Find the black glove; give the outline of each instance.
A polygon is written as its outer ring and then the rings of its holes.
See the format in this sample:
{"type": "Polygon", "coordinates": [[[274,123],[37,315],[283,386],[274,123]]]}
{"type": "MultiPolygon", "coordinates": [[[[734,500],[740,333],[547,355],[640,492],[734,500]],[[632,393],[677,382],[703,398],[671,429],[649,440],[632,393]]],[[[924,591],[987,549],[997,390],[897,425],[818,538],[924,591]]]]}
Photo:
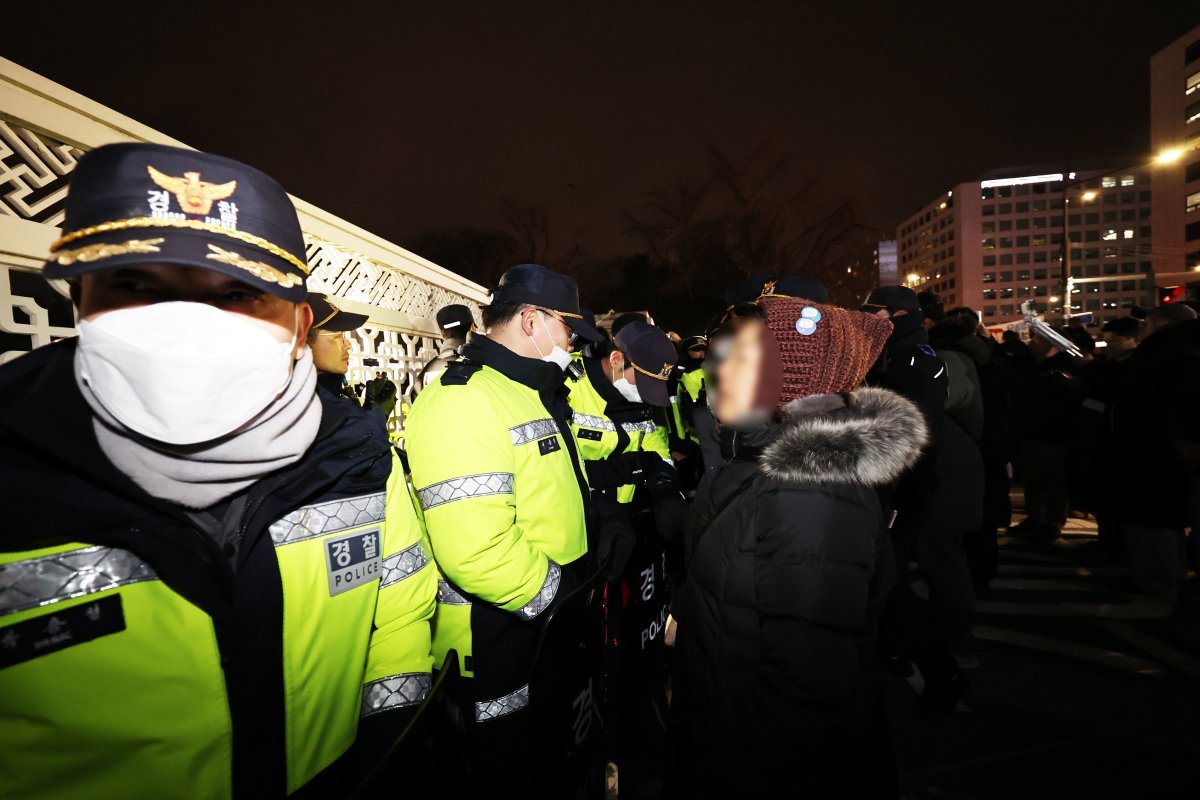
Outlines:
{"type": "Polygon", "coordinates": [[[656,528],[662,539],[671,545],[682,540],[686,532],[690,513],[690,506],[678,491],[675,490],[661,494],[654,499],[653,510],[656,528]]]}
{"type": "Polygon", "coordinates": [[[622,576],[637,543],[637,537],[632,521],[626,513],[618,512],[603,516],[599,520],[599,530],[597,540],[597,557],[599,565],[603,568],[607,580],[616,582],[622,576]]]}
{"type": "Polygon", "coordinates": [[[601,460],[585,462],[589,486],[593,489],[604,490],[635,483],[645,483],[662,462],[661,458],[651,453],[639,452],[628,452],[601,460]]]}

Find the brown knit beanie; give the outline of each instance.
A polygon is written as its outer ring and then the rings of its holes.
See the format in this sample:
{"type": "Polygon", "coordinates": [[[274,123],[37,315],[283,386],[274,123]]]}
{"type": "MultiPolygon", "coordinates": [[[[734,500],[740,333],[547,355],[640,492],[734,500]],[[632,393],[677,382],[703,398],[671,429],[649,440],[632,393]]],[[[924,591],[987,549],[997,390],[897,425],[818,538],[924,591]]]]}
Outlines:
{"type": "Polygon", "coordinates": [[[880,354],[892,329],[891,322],[869,314],[795,298],[764,298],[760,303],[768,335],[763,343],[768,350],[763,362],[764,369],[781,372],[781,381],[765,380],[764,385],[781,385],[775,407],[781,407],[795,399],[818,394],[847,392],[857,387],[880,354]],[[769,350],[776,348],[778,359],[769,350]]]}

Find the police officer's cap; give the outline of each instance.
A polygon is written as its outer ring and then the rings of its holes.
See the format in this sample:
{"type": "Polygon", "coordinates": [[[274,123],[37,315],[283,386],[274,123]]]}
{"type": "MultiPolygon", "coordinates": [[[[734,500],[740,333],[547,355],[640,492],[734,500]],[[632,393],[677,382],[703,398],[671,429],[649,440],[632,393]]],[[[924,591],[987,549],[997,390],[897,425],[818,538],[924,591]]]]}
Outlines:
{"type": "Polygon", "coordinates": [[[582,339],[593,342],[600,341],[603,337],[595,327],[587,323],[581,313],[576,282],[570,277],[537,264],[523,264],[511,268],[504,273],[492,295],[492,303],[509,302],[527,304],[551,312],[563,319],[573,332],[582,339]]]}
{"type": "Polygon", "coordinates": [[[627,326],[635,322],[648,323],[646,316],[639,312],[627,312],[616,317],[611,324],[611,330],[614,338],[627,326]]]}
{"type": "Polygon", "coordinates": [[[328,296],[310,292],[308,296],[308,301],[313,311],[313,330],[340,332],[355,330],[367,322],[368,315],[341,310],[328,296]]]}
{"type": "Polygon", "coordinates": [[[693,335],[682,340],[680,348],[684,353],[694,350],[707,350],[708,343],[706,337],[701,335],[693,335]]]}
{"type": "Polygon", "coordinates": [[[163,263],[213,270],[295,303],[306,300],[305,282],[308,271],[303,238],[294,206],[280,185],[259,170],[220,156],[156,144],[124,143],[101,146],[83,157],[71,176],[62,237],[53,243],[43,272],[48,279],[67,278],[90,272],[142,264],[163,263]]]}
{"type": "Polygon", "coordinates": [[[443,307],[436,313],[436,321],[440,329],[459,338],[464,338],[474,323],[474,319],[470,310],[467,306],[459,304],[452,304],[443,307]]]}
{"type": "Polygon", "coordinates": [[[615,344],[628,360],[636,373],[635,384],[642,399],[648,404],[663,407],[669,405],[668,380],[678,360],[676,349],[667,336],[660,328],[642,321],[636,321],[625,325],[615,337],[615,344]]]}

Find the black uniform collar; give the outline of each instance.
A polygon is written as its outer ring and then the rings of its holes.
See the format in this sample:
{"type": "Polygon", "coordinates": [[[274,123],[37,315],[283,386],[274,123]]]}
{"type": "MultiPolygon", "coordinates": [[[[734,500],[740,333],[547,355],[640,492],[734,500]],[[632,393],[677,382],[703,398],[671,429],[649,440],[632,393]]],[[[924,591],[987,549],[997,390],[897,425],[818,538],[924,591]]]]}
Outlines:
{"type": "Polygon", "coordinates": [[[565,372],[555,364],[521,356],[487,337],[476,333],[470,333],[462,351],[463,358],[492,368],[509,378],[539,392],[548,391],[552,394],[565,382],[565,372]]]}

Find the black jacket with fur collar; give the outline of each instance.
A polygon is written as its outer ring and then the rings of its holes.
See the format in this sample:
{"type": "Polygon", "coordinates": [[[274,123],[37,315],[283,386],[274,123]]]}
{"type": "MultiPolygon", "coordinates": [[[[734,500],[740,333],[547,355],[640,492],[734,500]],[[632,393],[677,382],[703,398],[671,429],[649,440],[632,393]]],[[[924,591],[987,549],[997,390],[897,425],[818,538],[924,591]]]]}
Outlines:
{"type": "Polygon", "coordinates": [[[876,628],[883,601],[894,580],[894,568],[878,493],[915,461],[926,438],[926,425],[917,407],[892,391],[864,388],[847,395],[823,395],[799,399],[786,407],[777,422],[735,436],[732,459],[706,477],[697,494],[688,576],[676,609],[685,676],[676,705],[692,740],[680,772],[696,780],[696,795],[718,797],[825,796],[826,790],[847,797],[847,773],[866,778],[870,770],[860,769],[861,747],[877,720],[880,700],[876,668],[876,628]]]}

